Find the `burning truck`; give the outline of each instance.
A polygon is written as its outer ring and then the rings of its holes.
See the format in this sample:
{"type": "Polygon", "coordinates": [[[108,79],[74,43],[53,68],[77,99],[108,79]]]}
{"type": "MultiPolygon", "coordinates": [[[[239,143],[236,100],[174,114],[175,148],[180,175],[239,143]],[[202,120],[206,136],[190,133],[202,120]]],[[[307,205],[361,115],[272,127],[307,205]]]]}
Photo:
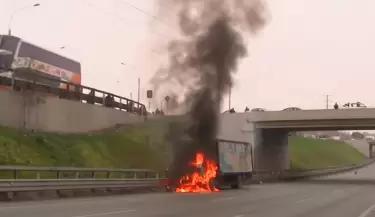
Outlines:
{"type": "MultiPolygon", "coordinates": [[[[189,192],[213,192],[226,187],[230,187],[234,189],[240,188],[242,182],[252,178],[253,158],[251,143],[246,142],[225,140],[221,139],[216,139],[215,146],[214,156],[207,156],[202,152],[198,151],[184,170],[185,174],[176,179],[167,173],[168,178],[165,184],[167,191],[173,191],[182,193],[189,192]]],[[[176,154],[173,156],[182,156],[177,154],[176,154]]],[[[180,159],[174,159],[174,162],[180,159]]],[[[184,141],[185,143],[190,141],[184,141]]]]}

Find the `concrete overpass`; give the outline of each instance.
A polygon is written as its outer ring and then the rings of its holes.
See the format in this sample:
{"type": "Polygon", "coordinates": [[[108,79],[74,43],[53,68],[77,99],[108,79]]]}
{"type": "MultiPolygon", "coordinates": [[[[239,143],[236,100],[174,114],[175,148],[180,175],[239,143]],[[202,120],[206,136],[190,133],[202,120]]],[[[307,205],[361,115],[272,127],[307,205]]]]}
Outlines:
{"type": "Polygon", "coordinates": [[[375,108],[357,108],[359,109],[317,110],[285,111],[259,112],[247,113],[238,113],[238,115],[246,116],[247,119],[256,124],[256,128],[265,129],[285,129],[302,131],[307,130],[336,130],[375,129],[375,108]]]}
{"type": "Polygon", "coordinates": [[[289,168],[289,160],[288,133],[294,131],[311,131],[334,130],[364,130],[375,129],[375,109],[371,108],[359,108],[358,109],[318,110],[284,111],[255,112],[235,113],[226,113],[221,115],[221,128],[219,134],[219,138],[241,141],[247,141],[253,145],[254,161],[254,168],[259,169],[284,170],[289,168]]]}

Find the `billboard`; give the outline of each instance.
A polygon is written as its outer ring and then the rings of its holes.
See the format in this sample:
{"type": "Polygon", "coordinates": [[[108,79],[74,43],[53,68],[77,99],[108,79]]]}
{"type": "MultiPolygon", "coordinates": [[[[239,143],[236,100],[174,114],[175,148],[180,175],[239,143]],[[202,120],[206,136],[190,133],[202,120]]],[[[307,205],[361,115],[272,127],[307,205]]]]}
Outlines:
{"type": "MultiPolygon", "coordinates": [[[[39,71],[39,75],[40,77],[40,72],[50,76],[46,76],[44,77],[49,77],[76,84],[81,84],[81,79],[80,74],[63,69],[43,62],[26,57],[16,57],[12,64],[12,68],[16,71],[16,75],[20,75],[17,72],[19,70],[25,70],[29,71],[25,73],[38,73],[39,71]]],[[[60,83],[60,88],[66,88],[66,85],[64,83],[60,83]]]]}
{"type": "MultiPolygon", "coordinates": [[[[0,49],[2,50],[11,52],[14,55],[6,56],[0,56],[0,71],[6,72],[7,71],[12,70],[16,71],[16,77],[25,80],[30,80],[49,85],[57,82],[46,82],[46,77],[77,84],[81,84],[81,66],[79,62],[62,56],[32,44],[14,36],[0,35],[0,49]]],[[[66,88],[66,85],[60,83],[60,88],[66,88]]]]}

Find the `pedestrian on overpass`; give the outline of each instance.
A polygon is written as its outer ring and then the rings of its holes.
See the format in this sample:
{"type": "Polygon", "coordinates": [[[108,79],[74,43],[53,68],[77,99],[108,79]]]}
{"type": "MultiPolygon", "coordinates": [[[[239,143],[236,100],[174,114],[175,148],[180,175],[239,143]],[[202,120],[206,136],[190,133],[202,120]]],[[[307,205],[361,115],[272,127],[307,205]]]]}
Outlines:
{"type": "Polygon", "coordinates": [[[334,104],[334,109],[338,109],[339,107],[337,103],[334,104]]]}

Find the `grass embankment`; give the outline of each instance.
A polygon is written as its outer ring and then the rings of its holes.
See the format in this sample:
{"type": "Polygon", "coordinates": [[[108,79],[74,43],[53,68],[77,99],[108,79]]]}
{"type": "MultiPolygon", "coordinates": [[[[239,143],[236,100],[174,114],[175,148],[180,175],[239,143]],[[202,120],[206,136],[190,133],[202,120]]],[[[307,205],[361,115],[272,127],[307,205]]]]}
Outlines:
{"type": "Polygon", "coordinates": [[[51,133],[40,133],[38,132],[27,135],[17,130],[8,128],[0,127],[0,164],[48,166],[62,166],[112,168],[141,168],[164,169],[168,158],[168,146],[163,139],[167,126],[164,122],[156,121],[150,121],[146,124],[142,124],[132,127],[124,127],[117,132],[114,130],[108,130],[103,132],[97,133],[74,135],[66,135],[51,133]]]}
{"type": "Polygon", "coordinates": [[[291,168],[324,168],[334,166],[338,166],[361,163],[365,162],[367,158],[361,153],[356,149],[348,144],[342,141],[330,140],[324,140],[308,138],[298,137],[289,137],[290,152],[291,164],[291,168]]]}

